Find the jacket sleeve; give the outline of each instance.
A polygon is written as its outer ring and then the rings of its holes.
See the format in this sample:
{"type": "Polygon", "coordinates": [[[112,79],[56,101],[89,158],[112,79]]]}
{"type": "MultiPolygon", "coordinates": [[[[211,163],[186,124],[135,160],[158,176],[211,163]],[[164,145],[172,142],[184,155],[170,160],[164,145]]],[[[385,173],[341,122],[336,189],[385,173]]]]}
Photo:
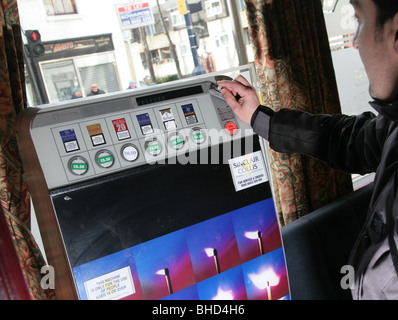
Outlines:
{"type": "Polygon", "coordinates": [[[383,142],[385,135],[385,126],[379,124],[383,119],[379,120],[371,112],[366,112],[357,116],[337,115],[314,115],[306,112],[287,109],[283,109],[277,112],[269,112],[265,115],[259,107],[252,119],[252,126],[254,131],[268,140],[272,149],[281,153],[298,153],[307,155],[329,163],[333,167],[347,172],[364,174],[375,171],[380,161],[383,142]],[[266,135],[263,131],[261,122],[265,122],[263,117],[267,117],[269,129],[266,135]]]}

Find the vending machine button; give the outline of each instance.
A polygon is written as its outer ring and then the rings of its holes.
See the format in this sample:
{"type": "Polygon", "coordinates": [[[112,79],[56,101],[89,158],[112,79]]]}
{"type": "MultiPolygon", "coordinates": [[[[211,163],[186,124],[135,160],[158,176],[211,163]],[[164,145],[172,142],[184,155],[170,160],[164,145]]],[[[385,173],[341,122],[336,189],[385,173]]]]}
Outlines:
{"type": "Polygon", "coordinates": [[[229,135],[233,135],[237,133],[238,129],[237,125],[233,122],[231,121],[229,121],[225,123],[224,127],[226,131],[229,135]]]}
{"type": "Polygon", "coordinates": [[[131,144],[127,144],[122,147],[121,150],[122,157],[126,160],[130,162],[136,161],[139,155],[139,152],[136,146],[135,146],[131,144]]]}
{"type": "Polygon", "coordinates": [[[194,142],[198,144],[202,144],[206,139],[206,135],[205,134],[201,128],[193,128],[191,132],[191,137],[194,142]]]}
{"type": "Polygon", "coordinates": [[[156,156],[160,154],[162,150],[162,148],[161,144],[158,139],[154,138],[150,140],[148,140],[145,144],[145,148],[148,153],[153,156],[156,156]]]}
{"type": "Polygon", "coordinates": [[[69,170],[75,175],[79,175],[77,176],[83,175],[87,172],[88,168],[88,164],[86,160],[82,157],[78,156],[71,158],[68,163],[69,170]]]}
{"type": "Polygon", "coordinates": [[[169,142],[171,147],[177,150],[181,149],[184,146],[185,142],[183,137],[178,133],[173,133],[175,134],[171,134],[169,138],[169,142]]]}
{"type": "Polygon", "coordinates": [[[96,160],[98,165],[103,168],[108,168],[112,166],[114,162],[114,158],[111,152],[106,150],[100,150],[96,155],[96,160]]]}

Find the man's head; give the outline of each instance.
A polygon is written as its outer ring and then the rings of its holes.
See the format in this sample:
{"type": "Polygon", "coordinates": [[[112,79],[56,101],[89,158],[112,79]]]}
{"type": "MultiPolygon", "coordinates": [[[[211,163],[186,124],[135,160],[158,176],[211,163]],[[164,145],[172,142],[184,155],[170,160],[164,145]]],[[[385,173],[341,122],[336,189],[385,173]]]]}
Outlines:
{"type": "Polygon", "coordinates": [[[376,23],[379,28],[383,27],[385,22],[388,20],[392,19],[394,16],[398,11],[398,1],[394,0],[372,0],[376,7],[377,14],[376,17],[376,23]]]}
{"type": "Polygon", "coordinates": [[[76,87],[74,89],[73,87],[72,93],[74,96],[78,96],[78,97],[82,96],[82,92],[80,88],[76,87]]]}
{"type": "Polygon", "coordinates": [[[96,83],[92,83],[91,86],[91,91],[93,92],[97,92],[98,91],[98,87],[96,83]]]}
{"type": "Polygon", "coordinates": [[[358,21],[358,27],[353,40],[354,47],[358,49],[366,70],[370,84],[370,95],[375,99],[390,102],[398,99],[398,0],[351,0],[352,5],[354,6],[355,16],[358,21]]]}

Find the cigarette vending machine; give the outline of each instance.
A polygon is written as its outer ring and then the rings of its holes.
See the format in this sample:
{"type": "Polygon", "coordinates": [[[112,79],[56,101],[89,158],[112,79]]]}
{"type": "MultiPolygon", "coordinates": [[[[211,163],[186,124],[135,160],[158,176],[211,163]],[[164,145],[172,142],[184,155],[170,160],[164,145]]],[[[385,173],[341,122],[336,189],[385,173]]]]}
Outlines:
{"type": "Polygon", "coordinates": [[[289,299],[289,289],[283,248],[268,176],[268,164],[258,138],[249,127],[238,119],[222,97],[212,86],[220,76],[205,76],[168,84],[52,105],[44,108],[30,108],[21,113],[18,123],[20,149],[48,262],[55,270],[55,292],[58,299],[180,299],[188,300],[235,299],[289,299]]]}

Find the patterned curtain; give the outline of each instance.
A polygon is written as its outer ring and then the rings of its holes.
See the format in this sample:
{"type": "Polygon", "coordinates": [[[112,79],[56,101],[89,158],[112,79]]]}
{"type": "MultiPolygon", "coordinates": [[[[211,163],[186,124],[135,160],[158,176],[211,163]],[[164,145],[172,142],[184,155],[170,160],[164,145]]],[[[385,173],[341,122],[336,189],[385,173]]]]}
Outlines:
{"type": "MultiPolygon", "coordinates": [[[[264,104],[276,111],[282,108],[302,110],[316,114],[326,113],[330,114],[341,113],[336,83],[321,2],[321,0],[304,1],[300,0],[245,0],[247,8],[250,35],[253,45],[256,69],[260,84],[260,91],[264,104]]],[[[306,214],[338,198],[352,190],[352,183],[350,175],[332,169],[324,163],[299,154],[280,154],[270,150],[271,164],[276,205],[281,225],[285,225],[306,214]]]]}
{"type": "Polygon", "coordinates": [[[13,126],[17,115],[26,105],[25,81],[24,70],[23,49],[17,4],[17,0],[1,0],[0,13],[0,19],[2,27],[0,31],[0,59],[1,63],[0,74],[0,182],[1,186],[0,200],[22,268],[26,282],[33,299],[48,299],[51,294],[41,288],[40,283],[41,278],[40,269],[45,263],[43,258],[30,232],[30,197],[27,185],[23,178],[23,171],[17,145],[16,136],[13,126]]]}

